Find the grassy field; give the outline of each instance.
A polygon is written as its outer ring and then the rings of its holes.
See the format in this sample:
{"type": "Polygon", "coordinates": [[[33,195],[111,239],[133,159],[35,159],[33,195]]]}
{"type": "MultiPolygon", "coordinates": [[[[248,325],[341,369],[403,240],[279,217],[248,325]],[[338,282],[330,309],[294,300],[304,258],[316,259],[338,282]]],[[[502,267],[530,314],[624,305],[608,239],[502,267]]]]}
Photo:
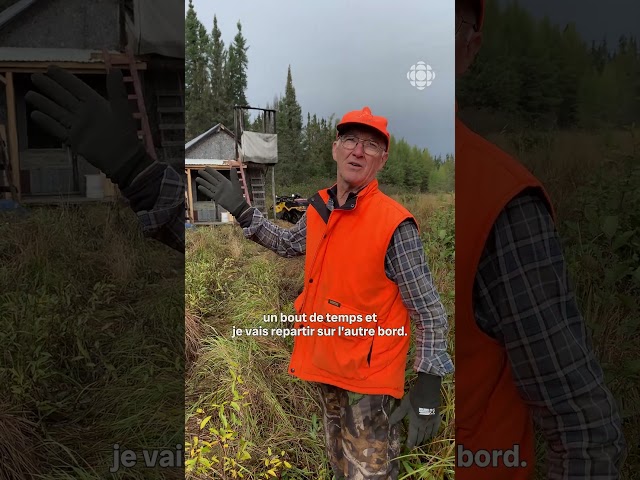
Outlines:
{"type": "MultiPolygon", "coordinates": [[[[178,426],[184,424],[183,398],[187,406],[187,459],[201,458],[197,466],[208,473],[190,474],[194,478],[231,478],[234,470],[251,480],[261,478],[270,470],[284,479],[329,480],[319,406],[311,387],[285,373],[293,341],[270,337],[231,338],[231,328],[260,324],[263,313],[293,313],[292,303],[303,283],[303,258],[283,259],[243,238],[237,226],[189,230],[186,268],[182,256],[153,241],[142,239],[131,211],[115,204],[80,208],[30,209],[27,217],[0,212],[0,389],[0,480],[31,478],[53,480],[106,478],[114,443],[138,451],[143,448],[168,448],[185,440],[178,426]]],[[[543,180],[555,204],[566,255],[577,295],[608,383],[621,407],[629,453],[622,478],[632,480],[640,473],[640,361],[640,189],[640,131],[588,133],[577,132],[506,134],[488,137],[517,156],[543,180]]],[[[417,216],[429,263],[452,324],[448,348],[454,352],[454,223],[452,197],[391,193],[417,216]]],[[[449,377],[443,385],[445,419],[435,442],[402,455],[402,478],[439,478],[454,467],[454,387],[449,377]]],[[[179,478],[174,472],[138,468],[110,478],[179,478]]],[[[301,185],[278,193],[311,193],[316,185],[301,185]]]]}
{"type": "Polygon", "coordinates": [[[113,444],[139,452],[144,448],[173,448],[183,441],[183,353],[184,257],[154,241],[142,238],[135,218],[129,208],[116,205],[77,207],[66,206],[61,208],[29,209],[27,215],[0,214],[0,404],[0,480],[42,479],[53,480],[120,478],[135,479],[183,478],[177,471],[135,468],[112,475],[107,473],[113,459],[113,444]]]}
{"type": "MultiPolygon", "coordinates": [[[[494,142],[515,155],[543,181],[557,210],[558,225],[580,307],[592,335],[594,349],[603,366],[607,383],[615,396],[624,418],[624,432],[629,451],[622,478],[629,480],[640,478],[640,365],[637,355],[640,350],[640,189],[640,128],[618,131],[593,133],[579,132],[532,133],[488,136],[494,142]]],[[[542,458],[538,478],[542,478],[542,458]]]]}
{"type": "MultiPolygon", "coordinates": [[[[187,458],[191,478],[234,478],[242,472],[245,479],[274,478],[305,480],[330,480],[332,475],[324,453],[324,436],[321,421],[321,411],[312,386],[290,376],[286,371],[293,341],[277,337],[232,337],[232,327],[260,326],[263,314],[293,313],[293,303],[303,284],[304,257],[285,259],[245,239],[237,226],[228,225],[212,228],[202,228],[188,232],[186,264],[187,346],[188,355],[186,392],[187,458]]],[[[428,261],[452,324],[449,347],[453,352],[454,249],[454,213],[452,195],[393,195],[412,211],[419,221],[428,261]]],[[[430,445],[401,453],[402,478],[440,479],[454,468],[454,386],[448,377],[443,384],[445,418],[437,437],[430,445]]],[[[300,186],[296,192],[306,196],[313,190],[312,186],[300,186]]],[[[409,367],[413,357],[413,345],[407,362],[409,367]]]]}

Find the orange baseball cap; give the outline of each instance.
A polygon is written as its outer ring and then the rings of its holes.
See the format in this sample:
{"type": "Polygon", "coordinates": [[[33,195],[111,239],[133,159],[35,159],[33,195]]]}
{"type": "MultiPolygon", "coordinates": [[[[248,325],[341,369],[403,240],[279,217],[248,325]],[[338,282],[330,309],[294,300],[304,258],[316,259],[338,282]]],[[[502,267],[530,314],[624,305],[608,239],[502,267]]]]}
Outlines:
{"type": "Polygon", "coordinates": [[[390,135],[387,129],[388,120],[385,117],[372,115],[370,107],[366,106],[361,110],[352,111],[345,114],[337,126],[338,136],[347,125],[363,125],[374,129],[382,134],[386,139],[388,148],[390,141],[390,135]]]}

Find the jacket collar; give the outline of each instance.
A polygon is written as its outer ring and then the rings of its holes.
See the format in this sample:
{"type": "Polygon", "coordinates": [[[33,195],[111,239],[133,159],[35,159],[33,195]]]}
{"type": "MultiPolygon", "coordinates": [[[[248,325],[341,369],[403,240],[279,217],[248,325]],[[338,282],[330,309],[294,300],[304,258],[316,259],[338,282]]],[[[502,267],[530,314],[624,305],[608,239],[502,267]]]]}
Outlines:
{"type": "MultiPolygon", "coordinates": [[[[365,196],[377,190],[378,190],[378,180],[374,179],[366,185],[362,187],[356,192],[350,192],[346,200],[353,198],[360,198],[365,196]]],[[[329,197],[335,199],[337,196],[337,182],[325,191],[329,197]]]]}

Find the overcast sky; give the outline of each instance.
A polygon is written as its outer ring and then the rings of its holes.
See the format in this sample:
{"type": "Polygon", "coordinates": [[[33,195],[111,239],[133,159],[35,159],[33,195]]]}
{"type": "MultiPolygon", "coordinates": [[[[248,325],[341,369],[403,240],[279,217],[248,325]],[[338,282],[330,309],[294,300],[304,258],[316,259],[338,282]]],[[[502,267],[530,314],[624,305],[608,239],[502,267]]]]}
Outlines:
{"type": "MultiPolygon", "coordinates": [[[[615,45],[621,35],[640,37],[640,2],[634,0],[518,0],[519,5],[539,18],[547,15],[553,23],[563,26],[570,22],[575,23],[577,30],[590,45],[592,39],[599,43],[605,36],[610,47],[615,45]]],[[[510,3],[514,0],[499,0],[502,5],[510,3]]]]}
{"type": "MultiPolygon", "coordinates": [[[[244,0],[240,2],[192,0],[198,17],[210,33],[215,13],[226,47],[236,34],[236,23],[240,19],[249,48],[247,101],[253,106],[264,107],[275,95],[284,93],[287,68],[290,63],[298,101],[302,108],[305,122],[307,112],[327,118],[333,113],[339,118],[344,112],[369,105],[374,113],[387,116],[391,133],[436,155],[454,152],[454,86],[453,11],[455,2],[448,0],[398,0],[391,2],[380,0],[324,0],[320,2],[293,0],[244,0]],[[406,72],[419,61],[423,61],[432,67],[436,75],[432,84],[421,91],[409,84],[406,72]]],[[[640,3],[636,0],[519,0],[519,4],[539,18],[547,14],[552,22],[561,26],[573,21],[587,42],[607,37],[611,46],[622,33],[640,36],[640,3]]],[[[504,4],[514,0],[498,0],[504,4]]]]}
{"type": "Polygon", "coordinates": [[[246,95],[251,106],[263,107],[273,100],[275,94],[284,94],[287,70],[290,63],[298,102],[302,108],[305,122],[307,112],[327,118],[334,113],[337,119],[347,112],[368,105],[374,114],[386,116],[389,121],[389,131],[398,138],[404,137],[410,144],[429,149],[436,156],[454,152],[454,3],[450,0],[397,0],[390,2],[383,0],[324,0],[320,2],[289,0],[228,2],[205,0],[192,0],[199,19],[211,34],[214,13],[227,48],[237,32],[236,23],[241,20],[243,33],[248,43],[248,84],[246,95]],[[420,90],[412,86],[407,78],[408,70],[420,60],[430,65],[436,76],[430,86],[420,90]]]}

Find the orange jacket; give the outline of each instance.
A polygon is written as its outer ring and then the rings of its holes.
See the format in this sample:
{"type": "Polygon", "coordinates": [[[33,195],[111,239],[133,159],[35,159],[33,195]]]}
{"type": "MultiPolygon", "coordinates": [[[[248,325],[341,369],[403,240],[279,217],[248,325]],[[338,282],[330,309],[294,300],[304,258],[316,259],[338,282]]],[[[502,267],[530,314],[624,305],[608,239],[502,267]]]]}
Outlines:
{"type": "MultiPolygon", "coordinates": [[[[550,207],[551,203],[540,182],[521,165],[508,155],[474,133],[456,119],[456,327],[456,406],[456,453],[466,452],[457,461],[456,480],[522,480],[531,478],[535,461],[533,427],[528,408],[519,395],[514,382],[504,347],[481,331],[476,323],[472,301],[474,282],[480,257],[495,220],[508,202],[525,189],[531,188],[538,192],[550,207]],[[526,468],[505,467],[500,459],[498,468],[473,466],[460,469],[461,462],[470,463],[470,456],[481,450],[513,450],[518,445],[519,463],[526,462],[526,468]]],[[[479,458],[481,463],[486,461],[486,455],[481,452],[479,458]]]]}
{"type": "Polygon", "coordinates": [[[308,327],[314,334],[296,336],[288,372],[304,380],[331,384],[353,392],[368,394],[388,394],[400,399],[403,395],[410,330],[410,317],[401,300],[398,286],[387,278],[384,267],[384,259],[393,233],[403,220],[413,217],[406,209],[382,193],[378,188],[378,183],[375,179],[358,194],[355,207],[351,210],[333,210],[326,224],[319,212],[326,208],[328,193],[323,189],[311,200],[307,213],[307,229],[304,290],[294,303],[298,315],[306,315],[306,322],[296,323],[297,328],[308,327]],[[326,315],[352,315],[355,323],[327,322],[326,315]],[[386,329],[403,328],[406,336],[379,335],[378,327],[386,329]],[[352,333],[358,328],[374,330],[375,335],[348,336],[345,331],[352,333]],[[324,322],[311,321],[311,314],[323,315],[324,322]],[[333,336],[319,335],[335,328],[333,336]]]}

